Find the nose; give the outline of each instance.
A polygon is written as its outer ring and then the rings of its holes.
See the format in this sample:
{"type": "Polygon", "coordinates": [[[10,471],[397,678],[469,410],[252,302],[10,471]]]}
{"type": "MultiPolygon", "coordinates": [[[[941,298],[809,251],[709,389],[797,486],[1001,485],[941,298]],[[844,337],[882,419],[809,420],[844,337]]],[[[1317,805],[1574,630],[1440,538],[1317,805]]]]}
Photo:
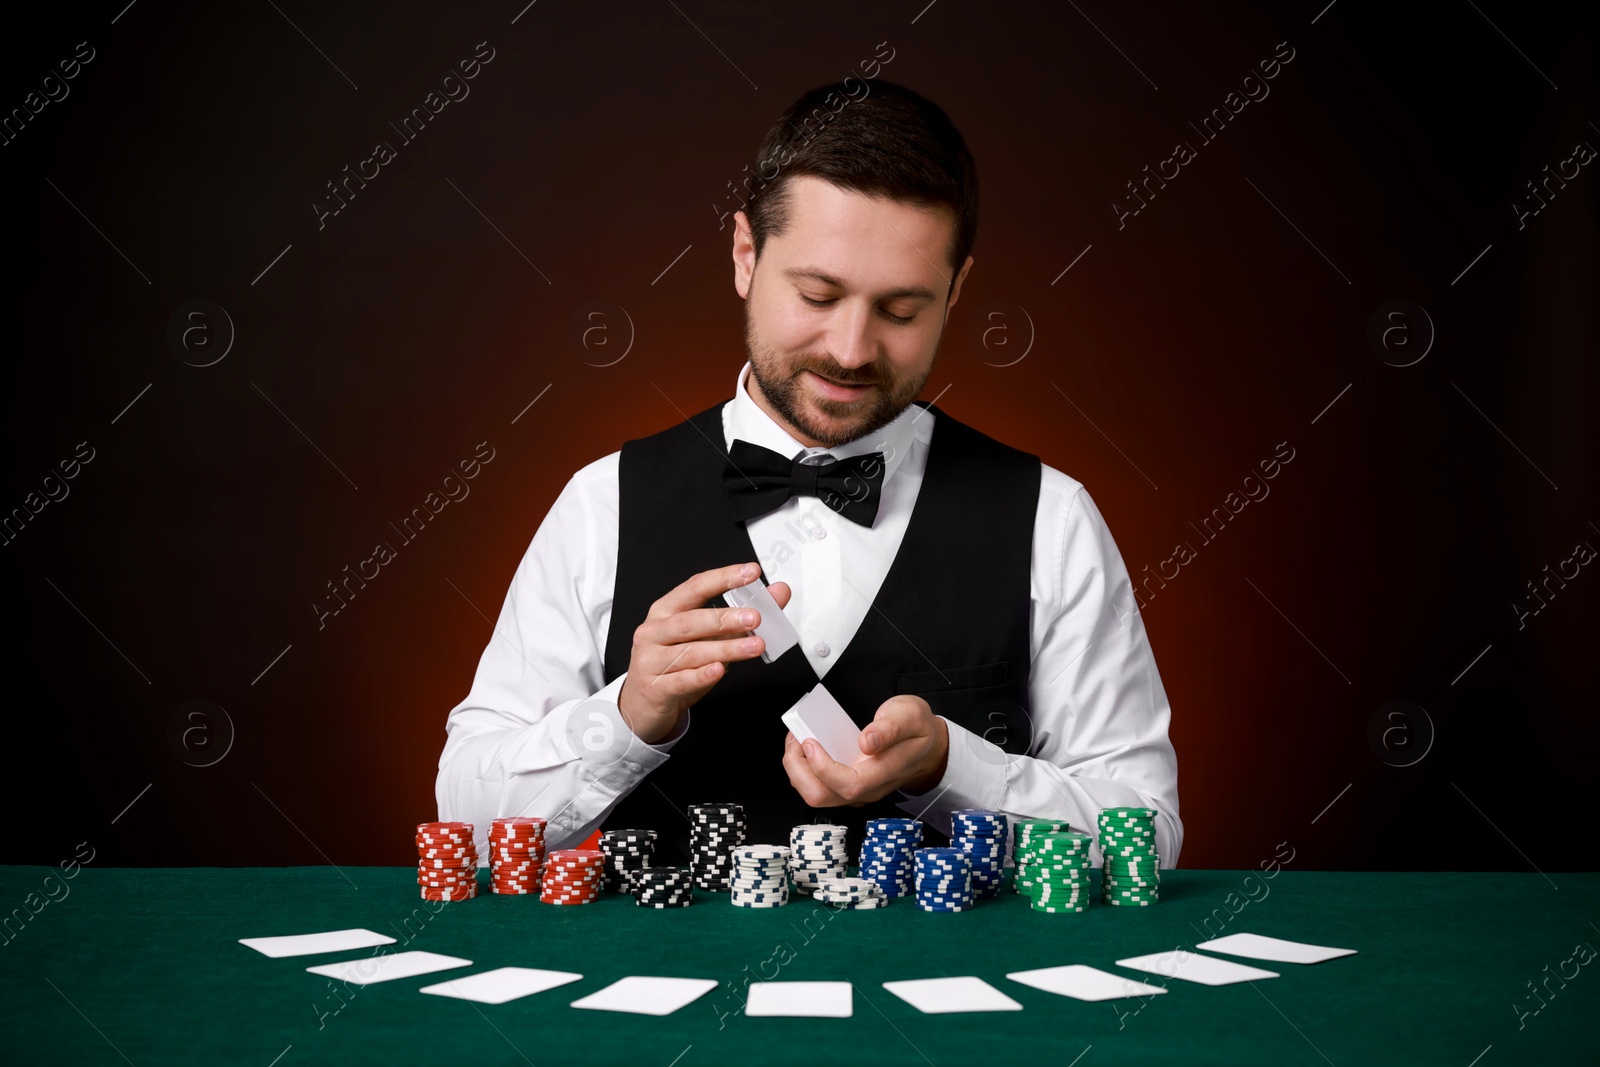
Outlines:
{"type": "Polygon", "coordinates": [[[876,357],[876,343],[872,333],[871,308],[857,306],[838,318],[834,329],[828,338],[828,350],[840,367],[849,371],[871,364],[876,357]]]}

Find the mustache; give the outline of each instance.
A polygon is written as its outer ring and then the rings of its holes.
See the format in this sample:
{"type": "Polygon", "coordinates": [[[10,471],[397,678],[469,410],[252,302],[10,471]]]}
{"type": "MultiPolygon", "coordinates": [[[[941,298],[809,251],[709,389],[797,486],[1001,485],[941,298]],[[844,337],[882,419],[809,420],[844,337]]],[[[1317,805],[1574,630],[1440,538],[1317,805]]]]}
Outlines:
{"type": "Polygon", "coordinates": [[[879,375],[870,373],[866,376],[844,372],[835,367],[803,367],[795,373],[797,377],[801,371],[808,370],[830,380],[848,385],[872,385],[881,384],[881,379],[879,375]]]}

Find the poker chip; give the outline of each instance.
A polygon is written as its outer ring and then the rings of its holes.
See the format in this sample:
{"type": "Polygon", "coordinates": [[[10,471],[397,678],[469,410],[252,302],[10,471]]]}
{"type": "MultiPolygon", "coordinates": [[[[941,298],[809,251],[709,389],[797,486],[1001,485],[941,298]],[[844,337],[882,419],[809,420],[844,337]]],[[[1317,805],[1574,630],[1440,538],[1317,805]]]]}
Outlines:
{"type": "Polygon", "coordinates": [[[461,822],[428,822],[417,825],[415,835],[418,857],[417,881],[422,899],[445,901],[469,899],[477,895],[478,888],[477,873],[478,857],[474,841],[472,824],[461,822]]]}
{"type": "Polygon", "coordinates": [[[969,910],[975,902],[971,856],[960,847],[921,848],[914,851],[915,875],[915,898],[919,909],[927,911],[951,912],[969,910]]]}
{"type": "Polygon", "coordinates": [[[913,853],[923,842],[924,824],[913,818],[869,818],[858,859],[858,869],[861,877],[872,881],[880,888],[886,900],[911,895],[914,890],[915,868],[913,853]]]}
{"type": "Polygon", "coordinates": [[[982,809],[959,809],[951,813],[951,845],[966,852],[970,857],[974,895],[982,899],[991,899],[998,895],[1002,887],[1008,824],[1006,816],[999,812],[982,809]]]}
{"type": "Polygon", "coordinates": [[[790,838],[791,861],[790,872],[796,890],[805,894],[812,893],[821,879],[845,877],[848,865],[847,828],[838,824],[813,823],[797,825],[791,829],[790,838]]]}
{"type": "Polygon", "coordinates": [[[658,833],[653,830],[612,830],[602,832],[599,844],[604,857],[604,890],[610,892],[632,892],[632,873],[650,865],[658,833]]]}
{"type": "Polygon", "coordinates": [[[674,867],[644,867],[632,872],[633,895],[637,904],[642,907],[663,908],[689,906],[692,902],[693,875],[689,869],[674,867]]]}
{"type": "Polygon", "coordinates": [[[530,895],[540,892],[545,854],[545,838],[546,820],[538,817],[517,816],[498,818],[492,821],[488,835],[489,864],[491,869],[490,890],[496,894],[513,895],[530,895]]]}
{"type": "Polygon", "coordinates": [[[540,899],[542,903],[564,905],[590,903],[598,899],[603,883],[605,854],[597,850],[571,849],[550,852],[546,855],[540,890],[540,899]]]}
{"type": "Polygon", "coordinates": [[[1020,847],[1015,884],[1019,891],[1027,895],[1034,910],[1049,913],[1081,913],[1089,904],[1092,892],[1090,847],[1093,838],[1083,833],[1036,828],[1027,834],[1025,843],[1020,847]]]}
{"type": "Polygon", "coordinates": [[[841,909],[850,910],[870,910],[885,906],[890,902],[884,890],[877,882],[866,878],[839,877],[820,879],[814,889],[813,896],[816,901],[841,909]]]}
{"type": "Polygon", "coordinates": [[[732,851],[745,842],[745,821],[743,805],[735,803],[702,803],[689,806],[688,811],[691,823],[690,864],[695,888],[720,892],[730,888],[734,865],[732,851]]]}
{"type": "Polygon", "coordinates": [[[1097,819],[1103,864],[1102,895],[1104,903],[1120,906],[1149,906],[1159,902],[1159,856],[1156,842],[1154,809],[1137,807],[1102,808],[1097,819]]]}
{"type": "Polygon", "coordinates": [[[1066,833],[1072,831],[1067,821],[1036,818],[1016,820],[1013,825],[1012,857],[1013,863],[1012,890],[1022,894],[1031,880],[1029,846],[1035,837],[1051,833],[1066,833]]]}
{"type": "Polygon", "coordinates": [[[776,907],[787,904],[789,900],[789,865],[792,849],[779,845],[756,844],[734,847],[732,854],[734,868],[729,884],[731,904],[748,908],[776,907]]]}

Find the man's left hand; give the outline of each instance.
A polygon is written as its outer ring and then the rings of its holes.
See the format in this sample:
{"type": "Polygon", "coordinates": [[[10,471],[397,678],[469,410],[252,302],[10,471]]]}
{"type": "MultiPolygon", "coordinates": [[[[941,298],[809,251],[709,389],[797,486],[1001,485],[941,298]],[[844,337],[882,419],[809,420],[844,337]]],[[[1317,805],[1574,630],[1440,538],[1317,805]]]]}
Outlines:
{"type": "Polygon", "coordinates": [[[798,742],[791,732],[786,738],[783,764],[795,789],[811,807],[860,806],[900,789],[912,794],[927,792],[944,777],[948,752],[948,732],[944,720],[935,715],[926,700],[913,694],[891,697],[878,708],[873,721],[862,732],[859,744],[865,756],[851,766],[833,760],[816,740],[798,742]]]}

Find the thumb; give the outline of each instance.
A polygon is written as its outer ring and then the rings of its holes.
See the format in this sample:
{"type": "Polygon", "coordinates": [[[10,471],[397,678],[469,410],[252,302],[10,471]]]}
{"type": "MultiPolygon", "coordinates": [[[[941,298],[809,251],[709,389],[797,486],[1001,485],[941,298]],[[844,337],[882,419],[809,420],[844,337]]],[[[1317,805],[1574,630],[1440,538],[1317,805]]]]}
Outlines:
{"type": "Polygon", "coordinates": [[[792,591],[788,583],[779,581],[768,584],[768,592],[773,596],[774,600],[780,608],[786,607],[792,595],[792,591]]]}
{"type": "Polygon", "coordinates": [[[878,754],[900,740],[903,735],[903,731],[900,719],[895,715],[893,707],[884,707],[879,710],[873,722],[863,730],[859,746],[863,752],[869,755],[878,754]]]}

